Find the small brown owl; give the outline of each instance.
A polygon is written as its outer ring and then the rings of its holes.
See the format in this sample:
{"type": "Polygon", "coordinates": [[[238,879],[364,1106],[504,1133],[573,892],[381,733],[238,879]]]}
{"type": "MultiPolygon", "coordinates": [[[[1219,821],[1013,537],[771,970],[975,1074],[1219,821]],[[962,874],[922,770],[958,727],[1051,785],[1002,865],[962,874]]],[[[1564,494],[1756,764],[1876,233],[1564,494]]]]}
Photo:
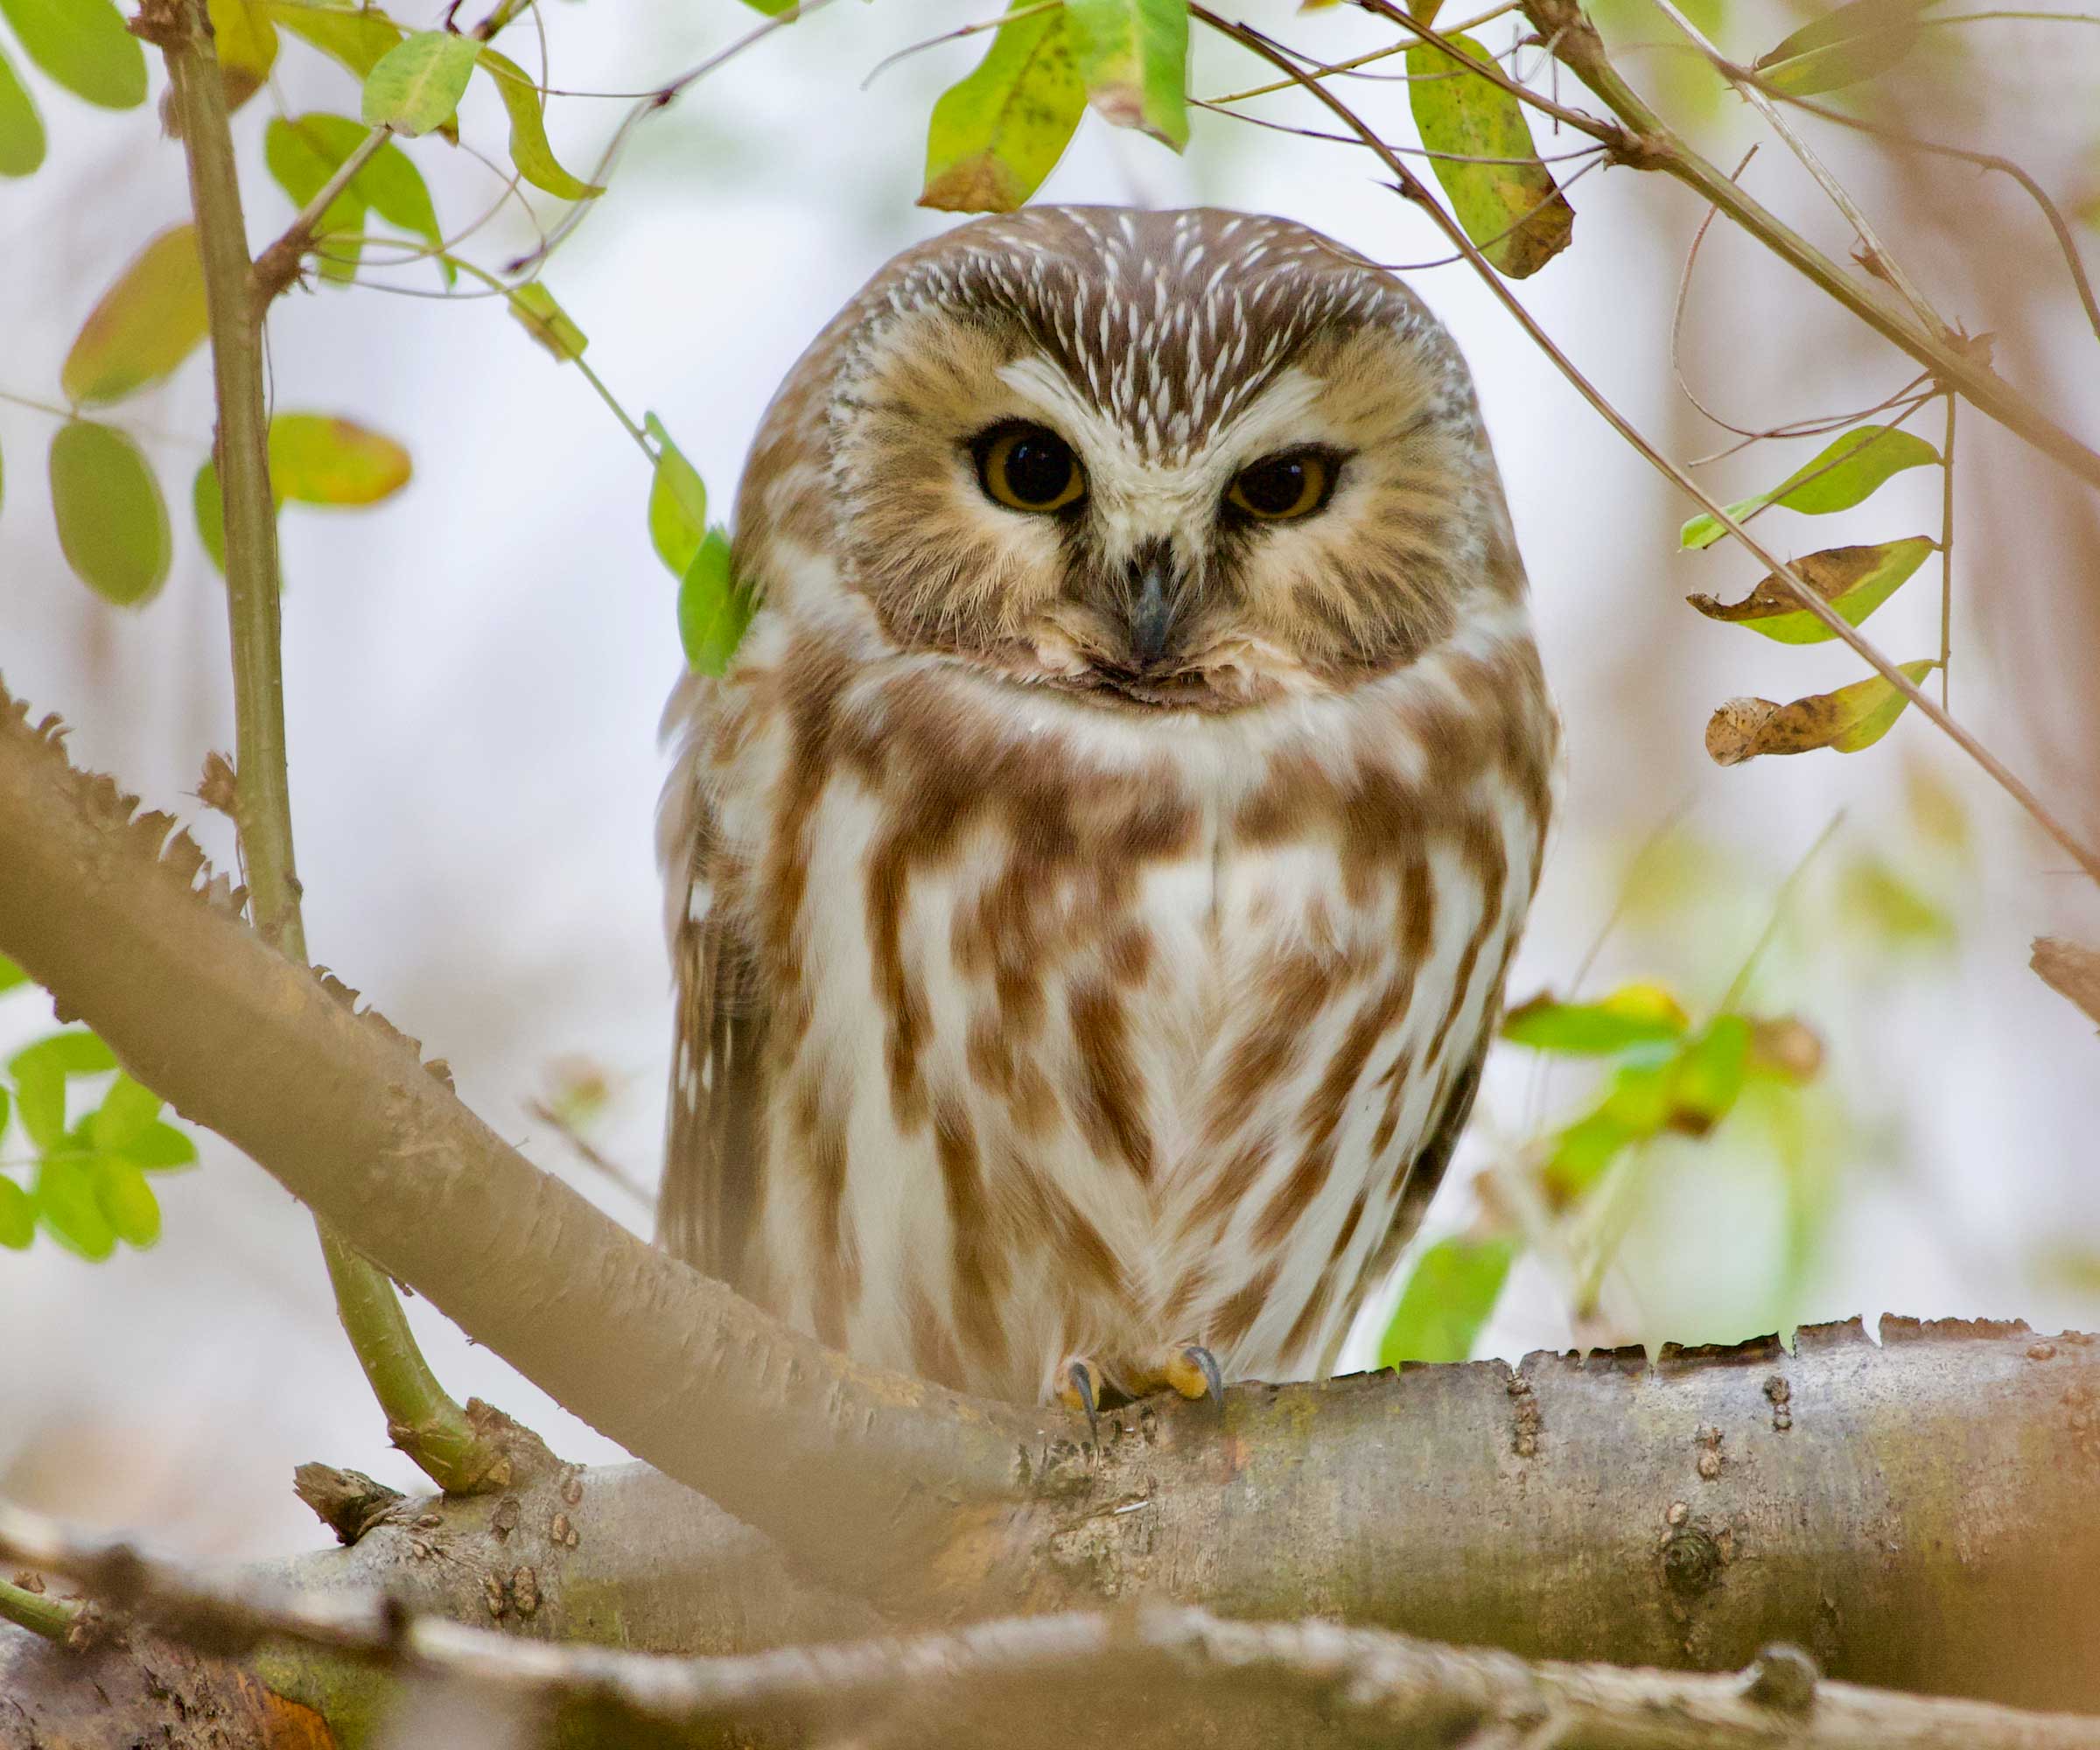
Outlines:
{"type": "Polygon", "coordinates": [[[1040,208],[964,226],[898,257],[843,311],[798,362],[766,414],[738,497],[736,563],[764,602],[727,676],[682,683],[666,718],[678,756],[660,820],[679,1002],[661,1236],[668,1247],[835,1348],[961,1389],[1017,1400],[1217,1387],[1217,1375],[1283,1379],[1330,1369],[1351,1319],[1419,1222],[1466,1118],[1542,856],[1558,732],[1528,623],[1523,570],[1466,369],[1440,324],[1394,277],[1295,223],[1226,213],[1040,208]]]}

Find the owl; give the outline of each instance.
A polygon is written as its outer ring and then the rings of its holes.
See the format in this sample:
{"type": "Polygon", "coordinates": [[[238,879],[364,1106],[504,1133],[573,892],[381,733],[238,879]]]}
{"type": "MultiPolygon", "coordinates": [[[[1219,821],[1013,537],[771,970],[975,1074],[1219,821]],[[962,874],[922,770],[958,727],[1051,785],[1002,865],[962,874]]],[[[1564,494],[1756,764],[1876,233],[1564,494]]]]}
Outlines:
{"type": "Polygon", "coordinates": [[[1543,853],[1558,732],[1527,619],[1525,577],[1467,369],[1444,328],[1396,277],[1298,224],[1210,209],[1162,213],[1047,207],[967,224],[897,257],[831,322],[795,365],[763,419],[738,500],[735,565],[762,602],[727,674],[682,682],[665,717],[676,760],[659,820],[677,1000],[662,1242],[829,1346],[975,1394],[1072,1404],[1330,1372],[1354,1313],[1387,1276],[1434,1191],[1467,1115],[1543,853]]]}

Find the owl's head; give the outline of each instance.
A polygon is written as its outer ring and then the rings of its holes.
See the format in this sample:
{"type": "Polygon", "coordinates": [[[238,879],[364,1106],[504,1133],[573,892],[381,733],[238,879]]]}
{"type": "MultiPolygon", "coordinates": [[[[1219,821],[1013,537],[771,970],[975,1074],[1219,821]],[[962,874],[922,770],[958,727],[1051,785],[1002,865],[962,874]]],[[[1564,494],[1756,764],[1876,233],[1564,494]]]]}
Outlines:
{"type": "Polygon", "coordinates": [[[888,639],[1015,680],[1062,689],[1113,708],[1228,710],[1296,693],[1343,690],[1407,663],[1451,634],[1470,611],[1523,589],[1497,478],[1464,363],[1441,326],[1396,278],[1301,226],[1227,212],[1040,208],[962,227],[892,262],[811,353],[822,373],[802,394],[811,418],[821,402],[828,467],[822,486],[841,587],[863,596],[888,639]]]}

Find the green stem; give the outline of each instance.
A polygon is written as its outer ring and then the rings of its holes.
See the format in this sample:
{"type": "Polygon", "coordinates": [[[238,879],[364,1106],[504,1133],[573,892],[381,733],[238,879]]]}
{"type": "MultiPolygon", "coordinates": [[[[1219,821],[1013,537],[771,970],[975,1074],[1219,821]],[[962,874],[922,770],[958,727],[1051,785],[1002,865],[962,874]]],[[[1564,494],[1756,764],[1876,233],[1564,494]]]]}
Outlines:
{"type": "Polygon", "coordinates": [[[0,1620],[9,1621],[60,1646],[66,1646],[80,1614],[79,1606],[4,1580],[0,1580],[0,1620]]]}
{"type": "MultiPolygon", "coordinates": [[[[236,820],[252,917],[259,934],[298,962],[307,960],[294,851],[284,723],[276,514],[270,475],[261,306],[251,267],[225,99],[203,0],[144,0],[138,30],[164,51],[186,150],[204,276],[218,417],[214,457],[224,500],[226,562],[236,723],[236,820]]],[[[396,1438],[412,1460],[444,1489],[468,1485],[489,1466],[460,1462],[478,1444],[467,1414],[445,1394],[416,1346],[389,1279],[323,1226],[319,1235],[343,1326],[396,1438]]]]}
{"type": "MultiPolygon", "coordinates": [[[[1823,290],[1984,412],[2090,485],[2100,486],[2100,455],[2044,414],[2034,403],[1994,372],[1980,352],[1928,332],[1901,310],[1838,266],[1692,149],[1617,73],[1596,31],[1575,0],[1522,0],[1524,14],[1553,47],[1553,53],[1614,114],[1634,136],[1614,152],[1620,162],[1662,172],[1692,188],[1823,290]]],[[[1748,82],[1742,70],[1722,62],[1718,69],[1738,87],[1748,82]]]]}

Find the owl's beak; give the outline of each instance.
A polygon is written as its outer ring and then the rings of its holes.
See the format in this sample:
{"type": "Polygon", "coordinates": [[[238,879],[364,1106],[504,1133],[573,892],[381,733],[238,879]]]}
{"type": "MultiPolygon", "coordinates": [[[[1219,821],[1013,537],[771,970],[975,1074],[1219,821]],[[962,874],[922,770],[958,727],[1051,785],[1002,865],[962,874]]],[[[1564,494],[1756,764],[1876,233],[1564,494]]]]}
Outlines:
{"type": "Polygon", "coordinates": [[[1169,581],[1165,564],[1156,560],[1145,565],[1137,581],[1129,622],[1132,660],[1141,673],[1160,666],[1171,645],[1176,605],[1169,592],[1169,581]]]}

